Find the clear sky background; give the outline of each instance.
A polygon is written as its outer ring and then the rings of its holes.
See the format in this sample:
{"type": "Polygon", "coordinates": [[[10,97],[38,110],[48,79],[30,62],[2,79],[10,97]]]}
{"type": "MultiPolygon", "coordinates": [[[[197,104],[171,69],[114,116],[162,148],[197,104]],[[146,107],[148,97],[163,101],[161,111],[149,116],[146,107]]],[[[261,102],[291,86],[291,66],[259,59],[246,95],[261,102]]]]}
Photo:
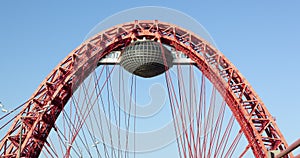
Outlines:
{"type": "Polygon", "coordinates": [[[300,95],[299,89],[300,73],[299,66],[300,52],[300,1],[281,1],[275,2],[270,0],[262,1],[222,1],[218,2],[196,1],[161,1],[157,0],[147,1],[143,0],[111,1],[55,1],[16,1],[0,1],[0,99],[7,109],[11,109],[27,100],[52,69],[72,50],[80,44],[88,32],[99,22],[111,15],[122,10],[140,6],[162,6],[172,8],[186,13],[194,18],[204,26],[212,36],[218,47],[225,55],[242,73],[260,96],[273,116],[277,117],[277,123],[287,141],[291,143],[300,137],[299,115],[300,109],[299,99],[300,95]]]}

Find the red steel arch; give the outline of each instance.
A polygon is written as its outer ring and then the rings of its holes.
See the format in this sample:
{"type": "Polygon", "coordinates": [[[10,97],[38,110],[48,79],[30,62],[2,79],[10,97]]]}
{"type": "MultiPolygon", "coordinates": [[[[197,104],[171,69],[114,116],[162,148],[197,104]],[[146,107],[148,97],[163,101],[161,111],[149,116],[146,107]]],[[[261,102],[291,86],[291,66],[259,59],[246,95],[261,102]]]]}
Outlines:
{"type": "Polygon", "coordinates": [[[77,88],[82,82],[97,66],[99,60],[113,50],[120,50],[129,44],[132,40],[145,38],[159,41],[173,47],[177,50],[181,51],[194,61],[196,65],[217,89],[225,100],[239,124],[249,143],[245,151],[251,148],[256,157],[267,157],[268,150],[283,150],[287,148],[287,143],[277,126],[272,116],[267,109],[262,101],[248,82],[228,59],[219,51],[206,41],[197,35],[189,31],[169,23],[157,21],[139,21],[135,21],[115,26],[94,36],[72,51],[50,74],[40,85],[36,91],[17,117],[7,133],[0,142],[0,152],[3,157],[17,157],[18,153],[26,157],[37,157],[40,153],[52,128],[56,130],[54,123],[67,102],[77,88]],[[20,145],[20,137],[22,138],[20,145]]]}

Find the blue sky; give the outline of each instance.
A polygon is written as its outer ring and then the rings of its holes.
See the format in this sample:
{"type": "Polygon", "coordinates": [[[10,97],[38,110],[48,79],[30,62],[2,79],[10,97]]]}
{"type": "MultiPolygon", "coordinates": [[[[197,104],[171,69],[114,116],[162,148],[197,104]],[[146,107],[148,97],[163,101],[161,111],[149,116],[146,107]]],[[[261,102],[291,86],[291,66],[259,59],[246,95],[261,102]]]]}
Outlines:
{"type": "Polygon", "coordinates": [[[160,1],[156,0],[148,1],[141,0],[121,1],[56,1],[0,1],[0,50],[0,99],[8,110],[20,104],[30,97],[40,83],[57,64],[72,50],[80,44],[88,32],[100,21],[117,12],[134,7],[143,6],[162,6],[172,8],[186,13],[194,18],[204,26],[212,36],[218,47],[242,73],[260,96],[273,116],[277,117],[277,122],[282,132],[289,143],[293,142],[300,137],[299,115],[300,107],[299,99],[300,79],[299,69],[300,47],[300,19],[300,2],[296,1],[285,2],[281,1],[224,1],[220,2],[178,1],[160,1]]]}

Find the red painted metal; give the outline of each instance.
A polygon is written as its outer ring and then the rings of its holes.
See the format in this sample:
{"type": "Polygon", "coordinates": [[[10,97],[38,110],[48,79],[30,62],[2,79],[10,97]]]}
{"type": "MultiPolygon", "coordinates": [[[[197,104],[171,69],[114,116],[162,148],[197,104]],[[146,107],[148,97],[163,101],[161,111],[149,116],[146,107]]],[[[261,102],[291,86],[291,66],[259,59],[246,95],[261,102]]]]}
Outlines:
{"type": "MultiPolygon", "coordinates": [[[[288,147],[288,148],[277,155],[276,154],[276,158],[279,158],[284,157],[294,150],[300,146],[300,139],[299,139],[296,141],[288,147]]],[[[299,154],[298,156],[300,156],[299,154]]]]}
{"type": "Polygon", "coordinates": [[[113,50],[121,50],[133,40],[145,38],[158,41],[173,47],[177,50],[184,53],[196,63],[196,65],[218,90],[227,103],[248,141],[251,149],[256,157],[266,157],[268,150],[286,150],[287,144],[283,136],[277,126],[272,116],[267,109],[262,101],[248,82],[228,59],[222,53],[196,34],[172,24],[156,21],[135,21],[116,26],[100,33],[89,39],[71,52],[50,74],[40,85],[29,101],[23,108],[17,117],[7,133],[0,142],[0,153],[2,157],[16,157],[19,150],[22,157],[38,157],[43,147],[49,133],[53,127],[58,116],[73,93],[82,82],[97,66],[99,60],[113,50]],[[22,126],[22,144],[19,143],[20,129],[22,126]]]}

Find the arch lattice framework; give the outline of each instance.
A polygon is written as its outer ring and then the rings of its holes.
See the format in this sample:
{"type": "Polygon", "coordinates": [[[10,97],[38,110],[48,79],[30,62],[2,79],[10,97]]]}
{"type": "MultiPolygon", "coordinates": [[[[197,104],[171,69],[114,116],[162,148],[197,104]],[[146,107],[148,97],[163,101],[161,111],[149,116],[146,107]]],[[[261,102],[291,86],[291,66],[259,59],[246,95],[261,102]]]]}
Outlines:
{"type": "Polygon", "coordinates": [[[250,147],[256,157],[267,157],[267,150],[282,150],[286,148],[287,144],[276,124],[272,116],[266,108],[264,104],[248,82],[228,59],[219,51],[199,36],[189,31],[172,24],[156,21],[135,21],[115,26],[94,36],[73,50],[50,74],[40,85],[36,91],[18,115],[7,133],[1,141],[0,148],[0,154],[4,157],[16,157],[21,150],[21,156],[32,157],[37,157],[40,153],[52,128],[55,130],[55,121],[73,93],[83,81],[97,66],[98,61],[113,50],[120,50],[129,44],[132,40],[145,38],[159,41],[164,44],[174,47],[175,49],[184,53],[196,63],[196,65],[218,90],[227,103],[233,114],[240,126],[249,143],[245,150],[245,153],[250,147]],[[20,135],[22,129],[21,143],[20,145],[20,135]],[[40,110],[44,110],[41,114],[40,110]]]}

